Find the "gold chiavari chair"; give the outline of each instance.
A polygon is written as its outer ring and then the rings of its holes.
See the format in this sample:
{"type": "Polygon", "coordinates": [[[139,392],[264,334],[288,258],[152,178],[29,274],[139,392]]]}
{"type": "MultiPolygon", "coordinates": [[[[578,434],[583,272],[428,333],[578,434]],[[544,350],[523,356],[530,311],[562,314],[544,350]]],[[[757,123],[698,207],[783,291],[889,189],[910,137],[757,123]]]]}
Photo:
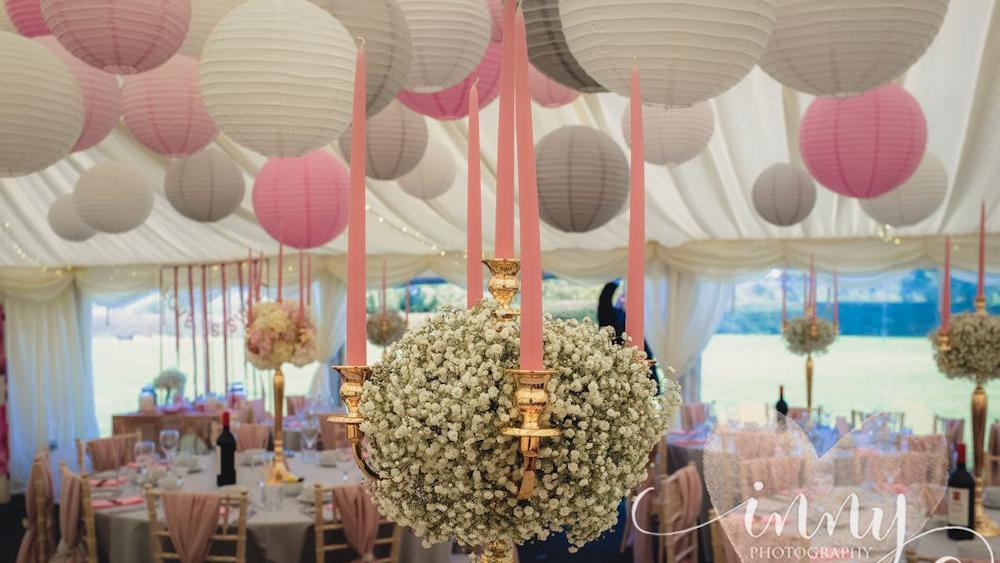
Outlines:
{"type": "Polygon", "coordinates": [[[682,521],[686,511],[682,503],[680,479],[683,471],[693,471],[697,476],[697,467],[692,461],[687,467],[674,473],[661,482],[659,501],[659,533],[668,535],[661,536],[657,556],[658,563],[696,563],[698,559],[698,532],[695,528],[686,533],[674,535],[675,532],[689,528],[682,521]]]}
{"type": "Polygon", "coordinates": [[[63,476],[60,486],[69,486],[65,475],[68,473],[80,479],[81,491],[80,495],[81,509],[80,516],[81,520],[80,524],[83,530],[83,537],[81,541],[86,551],[86,563],[98,563],[98,557],[95,512],[93,505],[93,493],[89,477],[86,473],[74,474],[69,470],[65,462],[60,462],[60,469],[63,476]]]}
{"type": "MultiPolygon", "coordinates": [[[[216,563],[223,562],[246,563],[248,493],[244,490],[237,494],[229,495],[221,495],[220,523],[216,533],[211,538],[212,544],[226,543],[234,545],[234,555],[219,555],[209,554],[204,561],[216,563]],[[236,521],[232,523],[232,515],[235,511],[237,515],[236,521]]],[[[156,507],[163,493],[147,485],[145,492],[154,563],[162,563],[167,560],[179,561],[180,557],[173,546],[168,529],[161,526],[156,507]]]]}
{"type": "Polygon", "coordinates": [[[29,498],[33,499],[33,514],[23,519],[24,530],[34,530],[34,552],[36,563],[47,563],[54,552],[53,540],[55,533],[54,501],[51,486],[51,476],[48,471],[50,461],[49,452],[41,449],[36,455],[34,459],[28,485],[32,490],[32,494],[29,498]]]}
{"type": "Polygon", "coordinates": [[[708,518],[711,523],[710,526],[711,546],[714,563],[736,563],[734,562],[729,562],[726,553],[725,542],[729,540],[725,537],[725,532],[722,526],[721,521],[717,520],[718,514],[714,508],[708,510],[708,518]]]}
{"type": "MultiPolygon", "coordinates": [[[[126,448],[125,455],[125,459],[131,459],[132,454],[131,450],[137,442],[142,441],[142,432],[137,430],[131,433],[112,436],[112,438],[122,441],[122,447],[126,448]]],[[[86,469],[85,465],[86,457],[90,452],[90,445],[95,442],[102,439],[83,441],[78,438],[75,440],[77,457],[78,469],[81,473],[85,473],[86,469]]]]}
{"type": "MultiPolygon", "coordinates": [[[[332,556],[334,561],[348,560],[356,555],[344,537],[344,527],[336,513],[337,508],[334,502],[334,518],[328,521],[324,515],[324,502],[327,498],[333,503],[333,487],[324,487],[316,482],[314,490],[314,507],[315,559],[316,563],[325,563],[328,552],[340,554],[332,556]],[[336,543],[327,543],[328,539],[336,543]]],[[[373,550],[375,557],[371,563],[397,563],[399,559],[399,550],[401,534],[401,528],[394,523],[380,517],[378,531],[373,550]]]]}

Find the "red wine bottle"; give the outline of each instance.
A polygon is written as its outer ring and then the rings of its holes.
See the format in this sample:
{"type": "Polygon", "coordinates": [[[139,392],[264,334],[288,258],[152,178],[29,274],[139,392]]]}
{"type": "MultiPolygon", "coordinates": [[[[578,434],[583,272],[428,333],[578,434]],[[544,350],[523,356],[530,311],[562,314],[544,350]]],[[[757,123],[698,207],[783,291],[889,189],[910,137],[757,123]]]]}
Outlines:
{"type": "Polygon", "coordinates": [[[236,440],[230,429],[230,415],[229,411],[223,411],[223,429],[216,441],[216,453],[218,474],[217,475],[217,486],[221,487],[236,484],[235,456],[236,448],[236,440]]]}
{"type": "Polygon", "coordinates": [[[775,406],[775,410],[784,416],[787,416],[789,409],[787,404],[784,398],[783,389],[783,385],[779,387],[779,398],[775,406]]]}
{"type": "Polygon", "coordinates": [[[949,475],[947,492],[948,522],[949,526],[959,526],[967,529],[947,529],[947,535],[951,540],[971,540],[974,536],[971,530],[974,524],[974,514],[975,480],[966,468],[966,445],[961,443],[956,445],[957,457],[957,466],[949,475]]]}

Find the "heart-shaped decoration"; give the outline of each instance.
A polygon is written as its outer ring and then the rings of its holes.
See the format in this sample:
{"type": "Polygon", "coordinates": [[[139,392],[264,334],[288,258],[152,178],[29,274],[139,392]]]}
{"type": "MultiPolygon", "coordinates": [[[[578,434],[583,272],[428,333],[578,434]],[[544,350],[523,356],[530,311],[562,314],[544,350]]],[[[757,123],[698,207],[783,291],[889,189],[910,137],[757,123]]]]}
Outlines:
{"type": "Polygon", "coordinates": [[[907,539],[919,533],[942,500],[946,487],[948,467],[947,445],[944,436],[904,436],[891,432],[888,415],[875,415],[864,421],[861,427],[843,436],[819,458],[812,442],[822,443],[821,430],[813,430],[813,441],[793,420],[776,413],[768,426],[735,430],[717,427],[706,442],[704,457],[705,480],[710,496],[728,540],[727,550],[744,562],[780,561],[843,560],[866,562],[893,561],[894,557],[885,558],[907,539]]]}

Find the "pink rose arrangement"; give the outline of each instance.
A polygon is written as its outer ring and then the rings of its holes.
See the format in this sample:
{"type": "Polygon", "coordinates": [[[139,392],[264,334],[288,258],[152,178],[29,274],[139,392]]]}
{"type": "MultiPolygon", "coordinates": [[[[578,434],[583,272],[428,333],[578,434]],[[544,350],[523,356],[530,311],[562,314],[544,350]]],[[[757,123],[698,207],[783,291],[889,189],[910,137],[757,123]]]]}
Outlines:
{"type": "Polygon", "coordinates": [[[260,303],[254,307],[254,318],[246,332],[246,345],[247,357],[254,366],[263,370],[274,370],[287,362],[300,368],[316,360],[316,348],[315,324],[308,309],[301,308],[297,302],[291,301],[260,303]]]}

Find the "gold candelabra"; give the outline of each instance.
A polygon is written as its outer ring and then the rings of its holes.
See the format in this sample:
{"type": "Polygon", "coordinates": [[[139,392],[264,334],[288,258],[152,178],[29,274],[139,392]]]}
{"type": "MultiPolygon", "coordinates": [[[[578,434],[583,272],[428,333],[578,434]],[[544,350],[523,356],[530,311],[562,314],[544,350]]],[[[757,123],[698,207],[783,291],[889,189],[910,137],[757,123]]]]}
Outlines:
{"type": "Polygon", "coordinates": [[[278,366],[273,375],[274,407],[274,448],[272,464],[267,476],[267,483],[274,484],[299,481],[298,479],[289,469],[283,448],[283,418],[284,396],[284,377],[282,369],[278,366]]]}
{"type": "Polygon", "coordinates": [[[373,369],[369,366],[332,366],[341,376],[341,384],[340,395],[347,408],[347,414],[329,416],[328,421],[346,425],[347,438],[351,446],[355,461],[362,473],[371,480],[378,480],[379,476],[370,466],[364,458],[363,445],[364,436],[360,427],[365,420],[360,411],[360,406],[364,384],[371,376],[373,369]]]}
{"type": "Polygon", "coordinates": [[[495,313],[495,320],[499,322],[512,321],[519,317],[519,311],[511,306],[519,288],[519,284],[517,276],[520,270],[520,261],[516,259],[493,258],[483,260],[483,264],[487,266],[491,273],[491,277],[488,283],[488,290],[500,306],[495,313]]]}
{"type": "Polygon", "coordinates": [[[521,415],[521,426],[501,428],[501,434],[519,438],[519,450],[524,460],[524,471],[517,494],[519,501],[531,498],[535,487],[538,455],[540,451],[542,438],[561,435],[560,429],[542,428],[540,423],[549,401],[549,396],[545,386],[556,372],[552,370],[519,370],[511,369],[506,372],[515,378],[517,388],[515,392],[515,403],[521,415]]]}

